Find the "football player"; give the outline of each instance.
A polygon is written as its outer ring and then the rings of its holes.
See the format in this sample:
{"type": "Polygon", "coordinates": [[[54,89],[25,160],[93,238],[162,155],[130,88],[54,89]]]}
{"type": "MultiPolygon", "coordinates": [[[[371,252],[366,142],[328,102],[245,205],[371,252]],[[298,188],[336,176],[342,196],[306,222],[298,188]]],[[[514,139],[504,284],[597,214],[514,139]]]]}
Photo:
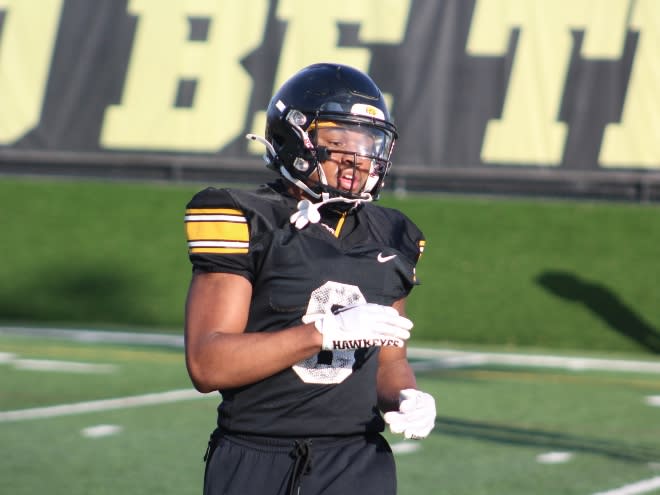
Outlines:
{"type": "Polygon", "coordinates": [[[195,195],[186,207],[185,224],[193,273],[186,304],[185,345],[187,370],[195,387],[202,392],[220,391],[222,399],[207,451],[204,493],[253,495],[298,494],[396,494],[396,476],[393,454],[381,433],[388,423],[391,431],[418,440],[430,434],[436,417],[434,397],[417,389],[414,374],[407,359],[406,346],[413,324],[405,315],[405,299],[416,284],[415,267],[425,243],[422,232],[401,212],[375,205],[391,163],[390,159],[397,135],[380,90],[368,75],[351,67],[335,64],[314,64],[295,74],[275,93],[268,107],[265,137],[247,136],[265,145],[267,163],[281,177],[255,191],[208,188],[195,195]]]}

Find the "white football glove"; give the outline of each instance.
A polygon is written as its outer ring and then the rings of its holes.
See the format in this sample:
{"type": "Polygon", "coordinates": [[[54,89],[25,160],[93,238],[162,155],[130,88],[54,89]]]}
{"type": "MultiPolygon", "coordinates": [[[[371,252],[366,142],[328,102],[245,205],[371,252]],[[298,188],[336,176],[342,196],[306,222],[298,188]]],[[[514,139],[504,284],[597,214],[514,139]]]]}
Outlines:
{"type": "Polygon", "coordinates": [[[400,391],[399,404],[399,410],[388,412],[384,414],[384,419],[389,425],[391,432],[396,434],[403,433],[406,439],[421,439],[427,437],[435,426],[436,412],[435,400],[431,395],[415,389],[405,389],[400,391]]]}
{"type": "Polygon", "coordinates": [[[388,346],[403,347],[405,342],[410,336],[410,330],[414,324],[408,319],[399,315],[398,311],[392,307],[371,303],[342,307],[335,312],[322,315],[315,317],[310,315],[302,320],[306,322],[314,321],[316,327],[323,336],[322,350],[345,350],[381,346],[388,346]]]}

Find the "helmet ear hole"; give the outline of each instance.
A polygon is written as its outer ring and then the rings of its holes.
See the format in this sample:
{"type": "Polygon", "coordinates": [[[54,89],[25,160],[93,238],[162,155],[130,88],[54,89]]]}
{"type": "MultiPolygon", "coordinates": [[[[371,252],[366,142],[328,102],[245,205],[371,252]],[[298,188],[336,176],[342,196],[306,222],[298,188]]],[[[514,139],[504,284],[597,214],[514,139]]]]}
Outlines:
{"type": "Polygon", "coordinates": [[[273,160],[283,177],[309,192],[308,186],[317,195],[325,193],[332,197],[339,196],[354,199],[377,196],[389,166],[373,167],[363,188],[356,193],[351,186],[350,191],[339,189],[339,185],[331,186],[326,181],[311,179],[313,170],[321,169],[319,165],[334,157],[333,153],[343,151],[329,142],[317,146],[315,138],[322,127],[350,128],[370,135],[378,145],[368,145],[371,149],[367,151],[357,148],[351,151],[357,156],[389,164],[390,156],[397,134],[380,89],[368,75],[354,68],[344,65],[323,63],[309,66],[295,74],[280,87],[271,100],[267,110],[266,138],[277,152],[273,160]]]}
{"type": "Polygon", "coordinates": [[[304,173],[308,171],[310,167],[310,165],[308,161],[300,157],[296,157],[293,163],[294,168],[299,171],[304,173]]]}

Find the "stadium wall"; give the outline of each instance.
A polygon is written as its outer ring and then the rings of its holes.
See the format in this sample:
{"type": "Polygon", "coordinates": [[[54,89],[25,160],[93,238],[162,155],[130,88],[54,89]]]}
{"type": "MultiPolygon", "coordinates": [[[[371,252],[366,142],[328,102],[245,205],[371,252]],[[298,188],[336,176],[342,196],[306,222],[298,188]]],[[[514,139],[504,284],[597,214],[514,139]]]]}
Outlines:
{"type": "Polygon", "coordinates": [[[390,188],[439,191],[546,194],[645,200],[660,200],[660,57],[660,1],[647,0],[337,0],[329,4],[296,0],[247,0],[243,2],[131,0],[0,0],[0,174],[41,174],[177,180],[256,180],[268,174],[259,158],[263,150],[243,138],[247,132],[263,133],[265,108],[274,89],[299,68],[319,60],[346,63],[367,71],[385,92],[400,133],[390,188]]]}

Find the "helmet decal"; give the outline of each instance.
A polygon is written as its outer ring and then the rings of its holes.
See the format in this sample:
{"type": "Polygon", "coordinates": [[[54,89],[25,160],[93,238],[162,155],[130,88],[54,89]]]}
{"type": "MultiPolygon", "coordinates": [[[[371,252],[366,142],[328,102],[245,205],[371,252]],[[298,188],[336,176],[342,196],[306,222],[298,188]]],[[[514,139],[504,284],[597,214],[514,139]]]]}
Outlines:
{"type": "Polygon", "coordinates": [[[351,108],[351,113],[357,115],[362,115],[377,118],[381,120],[385,120],[385,117],[383,111],[376,107],[368,104],[356,103],[351,108]]]}

